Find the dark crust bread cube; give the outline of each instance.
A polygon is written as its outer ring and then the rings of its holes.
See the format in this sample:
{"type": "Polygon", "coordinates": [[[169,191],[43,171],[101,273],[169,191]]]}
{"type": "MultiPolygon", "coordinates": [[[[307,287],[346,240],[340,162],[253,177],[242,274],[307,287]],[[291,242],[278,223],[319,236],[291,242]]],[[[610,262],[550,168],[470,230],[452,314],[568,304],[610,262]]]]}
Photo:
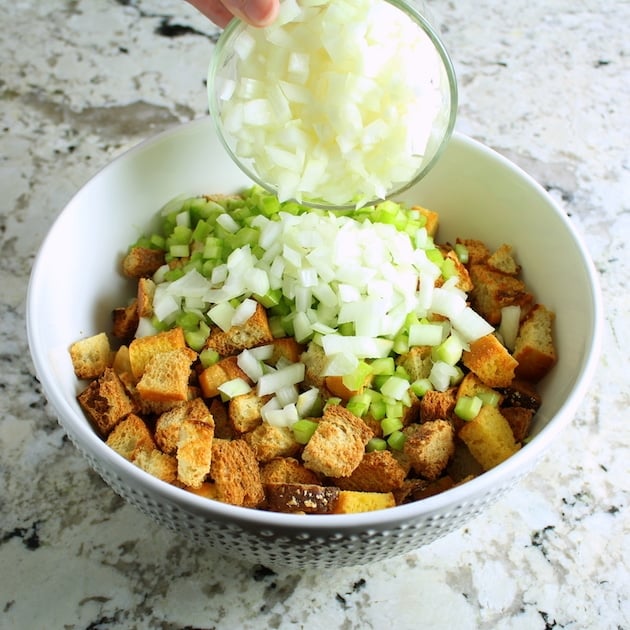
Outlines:
{"type": "Polygon", "coordinates": [[[137,410],[136,406],[117,374],[110,368],[106,368],[102,376],[90,383],[86,389],[77,396],[77,400],[101,437],[106,438],[114,427],[129,414],[137,410]]]}
{"type": "Polygon", "coordinates": [[[321,514],[332,512],[339,498],[339,488],[312,484],[282,483],[270,483],[265,485],[265,491],[268,509],[278,512],[321,514]]]}

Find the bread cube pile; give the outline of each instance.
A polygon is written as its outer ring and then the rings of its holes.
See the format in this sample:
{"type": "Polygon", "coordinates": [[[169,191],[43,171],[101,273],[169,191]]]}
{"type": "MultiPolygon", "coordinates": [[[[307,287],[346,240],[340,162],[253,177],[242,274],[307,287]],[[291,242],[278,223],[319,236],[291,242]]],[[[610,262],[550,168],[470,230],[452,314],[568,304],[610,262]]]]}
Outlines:
{"type": "MultiPolygon", "coordinates": [[[[511,352],[494,333],[472,342],[462,357],[464,376],[460,382],[444,391],[429,390],[423,397],[413,396],[403,418],[404,446],[399,450],[366,450],[369,440],[382,435],[379,422],[368,416],[358,417],[344,406],[349,394],[337,379],[322,376],[322,348],[298,344],[292,337],[273,338],[265,310],[259,303],[249,320],[226,331],[213,327],[205,346],[218,352],[219,360],[203,368],[198,353],[188,347],[181,327],[142,337],[135,337],[140,318],[151,315],[152,274],[165,260],[154,250],[133,247],[123,262],[123,273],[137,282],[137,296],[130,304],[114,309],[112,330],[76,341],[69,350],[77,378],[88,382],[76,398],[97,433],[117,453],[151,475],[200,496],[238,506],[299,514],[338,514],[377,510],[420,500],[464,482],[500,464],[523,446],[541,401],[536,386],[557,361],[553,337],[554,313],[538,302],[520,277],[521,270],[507,244],[492,252],[479,240],[457,239],[470,253],[466,264],[459,263],[450,244],[442,246],[443,254],[457,262],[457,273],[474,309],[495,327],[499,325],[503,306],[517,305],[521,308],[519,331],[511,352]],[[238,356],[243,350],[270,345],[273,349],[270,366],[281,360],[306,364],[303,388],[317,387],[325,403],[313,435],[306,444],[298,443],[290,427],[271,425],[262,419],[261,410],[270,397],[252,390],[228,399],[219,390],[223,384],[236,378],[250,380],[238,364],[238,356]],[[497,404],[484,404],[472,420],[464,421],[454,413],[458,399],[482,394],[495,398],[497,404]]],[[[395,359],[415,378],[426,376],[431,363],[429,347],[414,347],[395,359]]]]}

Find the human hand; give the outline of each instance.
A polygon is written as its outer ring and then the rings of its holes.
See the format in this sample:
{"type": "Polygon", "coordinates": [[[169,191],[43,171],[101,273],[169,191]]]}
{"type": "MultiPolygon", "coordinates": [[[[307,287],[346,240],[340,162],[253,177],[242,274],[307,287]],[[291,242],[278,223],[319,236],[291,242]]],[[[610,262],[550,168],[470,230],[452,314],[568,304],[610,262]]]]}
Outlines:
{"type": "Polygon", "coordinates": [[[267,26],[275,20],[279,7],[279,0],[186,0],[213,22],[222,28],[226,26],[233,17],[237,17],[254,26],[267,26]]]}

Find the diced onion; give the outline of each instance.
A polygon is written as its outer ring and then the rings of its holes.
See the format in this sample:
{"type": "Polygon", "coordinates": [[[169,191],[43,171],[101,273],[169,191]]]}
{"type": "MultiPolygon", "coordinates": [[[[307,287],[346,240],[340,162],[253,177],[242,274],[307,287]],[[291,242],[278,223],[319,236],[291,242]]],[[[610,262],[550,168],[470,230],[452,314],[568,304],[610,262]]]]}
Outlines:
{"type": "Polygon", "coordinates": [[[384,196],[394,188],[408,182],[431,156],[428,148],[436,121],[444,117],[444,71],[439,54],[425,31],[397,7],[381,0],[336,0],[332,2],[293,1],[281,3],[280,17],[268,28],[245,28],[234,40],[234,67],[224,67],[225,76],[218,74],[218,100],[224,126],[232,136],[236,154],[250,164],[261,180],[275,187],[281,199],[322,200],[336,205],[361,204],[384,196]],[[286,128],[296,129],[292,146],[287,141],[286,128]],[[250,82],[234,84],[233,76],[249,78],[250,82]],[[257,90],[250,90],[254,80],[257,90]]]}
{"type": "Polygon", "coordinates": [[[295,385],[299,383],[304,379],[305,369],[305,365],[301,362],[295,363],[271,373],[265,374],[258,380],[257,387],[257,395],[262,396],[274,393],[284,387],[295,385]]]}
{"type": "Polygon", "coordinates": [[[514,345],[517,337],[520,324],[521,307],[517,305],[512,305],[501,308],[501,318],[498,331],[507,349],[511,352],[514,350],[514,345]]]}

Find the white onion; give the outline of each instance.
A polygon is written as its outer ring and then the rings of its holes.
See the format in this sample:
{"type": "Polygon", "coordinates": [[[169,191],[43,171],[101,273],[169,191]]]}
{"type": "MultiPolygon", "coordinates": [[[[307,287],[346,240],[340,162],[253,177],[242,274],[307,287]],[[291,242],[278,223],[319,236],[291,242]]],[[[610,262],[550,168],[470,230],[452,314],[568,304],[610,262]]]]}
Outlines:
{"type": "Polygon", "coordinates": [[[327,355],[344,354],[349,354],[359,358],[382,358],[387,357],[393,346],[393,341],[388,339],[368,337],[352,336],[345,336],[337,334],[329,334],[322,337],[322,345],[327,355]]]}
{"type": "Polygon", "coordinates": [[[235,309],[232,317],[231,324],[233,326],[238,326],[242,325],[253,316],[256,311],[257,306],[257,302],[250,298],[245,298],[235,309]]]}
{"type": "Polygon", "coordinates": [[[251,390],[251,386],[243,378],[238,377],[227,381],[218,386],[218,391],[223,395],[229,399],[233,398],[237,396],[249,393],[251,390]]]}
{"type": "Polygon", "coordinates": [[[218,303],[210,309],[207,313],[211,320],[224,331],[227,331],[232,325],[235,309],[228,301],[218,303]]]}
{"type": "Polygon", "coordinates": [[[257,392],[259,396],[263,396],[271,394],[284,387],[295,385],[299,383],[304,379],[305,371],[305,365],[299,362],[291,364],[272,373],[265,374],[258,380],[257,387],[257,392]]]}
{"type": "Polygon", "coordinates": [[[281,199],[322,199],[334,204],[362,203],[385,196],[392,188],[407,182],[422,166],[435,122],[442,115],[444,78],[440,57],[426,33],[398,8],[381,0],[339,0],[315,3],[310,0],[292,0],[281,3],[280,18],[264,29],[246,28],[235,40],[235,68],[227,69],[224,80],[230,87],[219,87],[221,114],[225,127],[234,138],[235,152],[242,158],[251,158],[252,167],[262,180],[275,186],[281,199]],[[287,126],[296,130],[289,143],[286,134],[287,126]],[[241,78],[234,86],[233,75],[241,78]]]}
{"type": "Polygon", "coordinates": [[[245,349],[237,356],[237,366],[249,377],[252,382],[256,383],[263,375],[263,367],[261,362],[252,351],[245,349]]]}
{"type": "Polygon", "coordinates": [[[514,349],[515,341],[517,337],[520,324],[521,307],[517,305],[512,305],[501,308],[501,318],[498,331],[506,347],[511,353],[514,349]]]}
{"type": "Polygon", "coordinates": [[[440,361],[436,361],[433,365],[430,372],[429,379],[432,384],[437,391],[446,391],[450,386],[452,378],[458,376],[458,371],[456,367],[452,366],[445,362],[440,361]]]}
{"type": "Polygon", "coordinates": [[[484,336],[493,332],[494,328],[480,315],[468,306],[451,319],[451,324],[459,333],[465,342],[472,342],[484,336]]]}

